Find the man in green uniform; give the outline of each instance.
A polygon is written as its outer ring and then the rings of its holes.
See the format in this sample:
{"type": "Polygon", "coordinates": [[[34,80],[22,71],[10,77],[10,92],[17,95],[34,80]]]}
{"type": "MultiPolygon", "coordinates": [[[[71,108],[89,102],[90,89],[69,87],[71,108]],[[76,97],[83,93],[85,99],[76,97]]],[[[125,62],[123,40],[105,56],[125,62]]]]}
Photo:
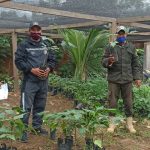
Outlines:
{"type": "MultiPolygon", "coordinates": [[[[107,68],[108,72],[108,76],[107,77],[108,81],[108,85],[109,91],[108,96],[109,104],[110,108],[116,108],[117,106],[117,101],[119,98],[121,93],[122,100],[123,99],[125,110],[125,114],[127,118],[127,126],[128,130],[132,133],[135,133],[136,131],[133,126],[132,121],[132,82],[134,81],[136,86],[140,88],[141,82],[141,75],[139,63],[138,58],[135,47],[134,48],[133,44],[129,43],[126,41],[127,31],[125,27],[120,25],[117,29],[117,36],[116,41],[111,43],[106,47],[105,52],[103,56],[102,63],[105,68],[107,68]]],[[[113,122],[114,115],[112,114],[111,114],[109,127],[106,131],[113,133],[115,129],[116,125],[113,122]]]]}

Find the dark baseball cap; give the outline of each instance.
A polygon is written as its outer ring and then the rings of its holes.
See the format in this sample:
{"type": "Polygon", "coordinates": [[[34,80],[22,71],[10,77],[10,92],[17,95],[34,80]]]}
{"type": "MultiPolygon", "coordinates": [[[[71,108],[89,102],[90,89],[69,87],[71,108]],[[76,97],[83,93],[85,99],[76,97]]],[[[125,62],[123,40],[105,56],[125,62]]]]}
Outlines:
{"type": "Polygon", "coordinates": [[[41,27],[38,22],[31,22],[29,28],[30,29],[34,26],[36,26],[40,28],[41,30],[41,27]]]}

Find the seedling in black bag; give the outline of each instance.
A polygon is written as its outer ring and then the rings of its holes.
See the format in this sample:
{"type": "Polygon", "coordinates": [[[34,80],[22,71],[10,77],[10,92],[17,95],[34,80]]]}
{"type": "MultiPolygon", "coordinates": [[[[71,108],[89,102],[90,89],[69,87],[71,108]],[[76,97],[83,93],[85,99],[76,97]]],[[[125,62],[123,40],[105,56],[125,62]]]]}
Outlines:
{"type": "Polygon", "coordinates": [[[1,143],[3,144],[0,144],[0,150],[8,150],[5,148],[7,148],[5,143],[1,143]]]}

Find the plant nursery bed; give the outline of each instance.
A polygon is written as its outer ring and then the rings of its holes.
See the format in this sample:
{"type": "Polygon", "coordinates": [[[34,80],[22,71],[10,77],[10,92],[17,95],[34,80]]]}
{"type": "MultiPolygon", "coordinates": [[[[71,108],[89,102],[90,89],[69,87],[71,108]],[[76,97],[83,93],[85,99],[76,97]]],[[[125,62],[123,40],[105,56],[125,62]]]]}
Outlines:
{"type": "MultiPolygon", "coordinates": [[[[103,133],[103,146],[104,146],[106,150],[150,150],[150,130],[149,125],[147,120],[143,121],[139,121],[136,118],[137,122],[135,124],[135,128],[137,129],[137,133],[133,135],[128,133],[126,129],[124,124],[121,124],[113,135],[111,134],[106,133],[106,129],[101,130],[96,132],[97,138],[101,139],[102,137],[102,131],[103,133]]],[[[50,140],[49,136],[47,137],[40,136],[31,134],[30,132],[29,137],[29,142],[27,143],[22,143],[19,141],[13,141],[13,146],[17,148],[17,150],[57,150],[57,140],[50,140]]],[[[70,109],[73,109],[74,105],[74,104],[73,100],[70,100],[65,98],[60,95],[52,96],[51,96],[49,92],[47,101],[46,110],[52,112],[52,113],[59,112],[70,109]]],[[[20,94],[11,92],[7,100],[4,100],[0,101],[0,105],[2,105],[2,103],[7,103],[11,105],[12,106],[19,106],[20,98],[20,94]]],[[[83,139],[84,138],[79,135],[77,135],[76,146],[73,146],[73,150],[84,150],[84,147],[85,143],[83,139]]],[[[10,141],[6,140],[1,140],[0,143],[6,143],[6,145],[10,146],[10,141]]],[[[60,134],[58,130],[56,138],[57,137],[58,138],[60,134]]]]}

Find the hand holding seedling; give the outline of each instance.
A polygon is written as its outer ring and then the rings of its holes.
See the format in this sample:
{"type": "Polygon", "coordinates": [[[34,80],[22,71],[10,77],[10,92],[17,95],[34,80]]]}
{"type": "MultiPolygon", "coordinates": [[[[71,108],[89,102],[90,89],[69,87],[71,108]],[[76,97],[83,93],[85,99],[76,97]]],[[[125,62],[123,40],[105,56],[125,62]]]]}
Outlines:
{"type": "Polygon", "coordinates": [[[109,66],[113,66],[112,65],[115,61],[115,59],[113,55],[111,54],[110,53],[108,60],[108,62],[109,66]]]}

